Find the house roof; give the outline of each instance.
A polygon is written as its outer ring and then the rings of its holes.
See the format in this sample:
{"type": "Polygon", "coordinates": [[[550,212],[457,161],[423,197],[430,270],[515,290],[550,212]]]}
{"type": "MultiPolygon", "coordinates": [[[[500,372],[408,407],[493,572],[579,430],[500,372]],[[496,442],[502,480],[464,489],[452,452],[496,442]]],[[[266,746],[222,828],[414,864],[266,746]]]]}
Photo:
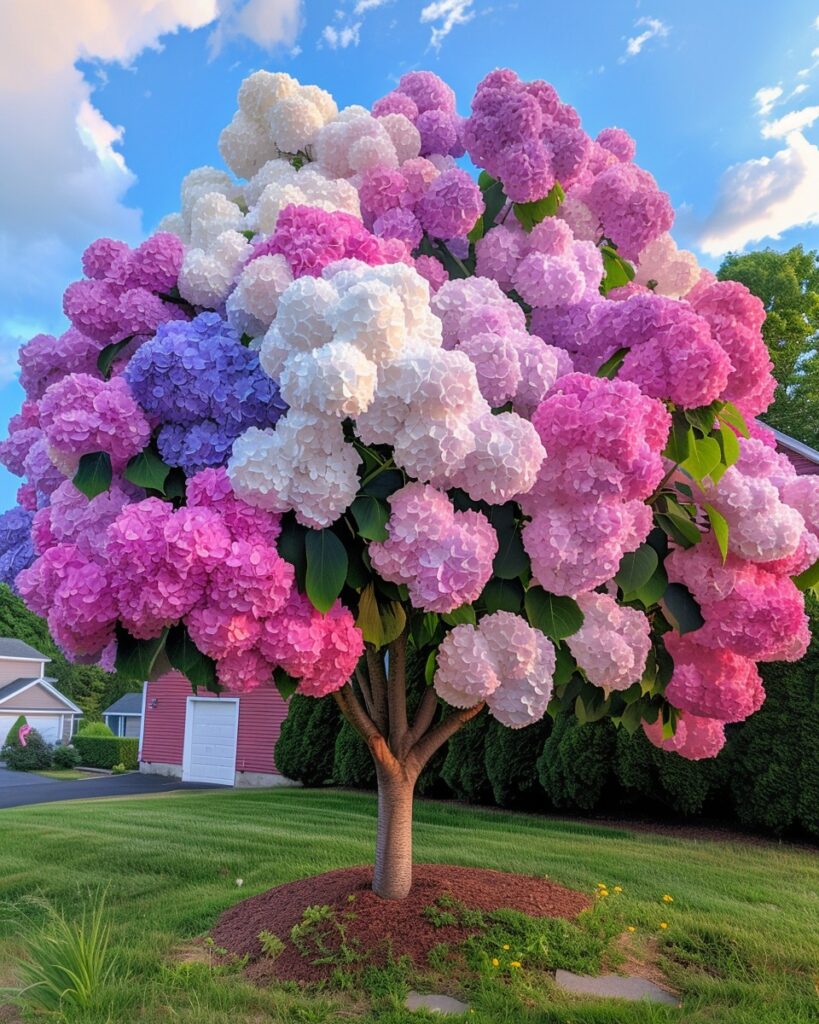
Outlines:
{"type": "Polygon", "coordinates": [[[819,466],[819,452],[794,438],[777,430],[771,429],[779,446],[805,459],[809,462],[819,466]]]}
{"type": "Polygon", "coordinates": [[[46,662],[50,662],[51,659],[28,644],[18,639],[14,638],[0,637],[0,658],[5,658],[23,660],[33,660],[46,662]]]}
{"type": "Polygon", "coordinates": [[[102,712],[103,715],[142,715],[142,703],[143,697],[142,692],[131,692],[125,694],[102,712]]]}
{"type": "Polygon", "coordinates": [[[55,687],[56,680],[51,678],[25,677],[13,681],[0,687],[0,705],[18,694],[35,685],[41,685],[61,701],[74,713],[82,714],[82,710],[55,687]]]}

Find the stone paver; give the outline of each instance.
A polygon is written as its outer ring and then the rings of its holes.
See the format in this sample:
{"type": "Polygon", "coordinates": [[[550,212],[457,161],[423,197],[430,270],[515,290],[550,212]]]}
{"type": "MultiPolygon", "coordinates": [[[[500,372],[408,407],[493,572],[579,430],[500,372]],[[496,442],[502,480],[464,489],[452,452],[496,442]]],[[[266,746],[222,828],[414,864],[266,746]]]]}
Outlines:
{"type": "Polygon", "coordinates": [[[468,1005],[450,996],[438,994],[421,994],[411,990],[406,997],[406,1006],[411,1010],[425,1009],[431,1012],[444,1015],[465,1013],[469,1009],[468,1005]]]}
{"type": "Polygon", "coordinates": [[[673,1006],[680,1006],[680,1001],[678,997],[653,983],[641,978],[616,975],[588,976],[575,974],[562,970],[556,970],[555,981],[558,987],[573,993],[598,997],[611,997],[635,1001],[646,1000],[673,1006]]]}

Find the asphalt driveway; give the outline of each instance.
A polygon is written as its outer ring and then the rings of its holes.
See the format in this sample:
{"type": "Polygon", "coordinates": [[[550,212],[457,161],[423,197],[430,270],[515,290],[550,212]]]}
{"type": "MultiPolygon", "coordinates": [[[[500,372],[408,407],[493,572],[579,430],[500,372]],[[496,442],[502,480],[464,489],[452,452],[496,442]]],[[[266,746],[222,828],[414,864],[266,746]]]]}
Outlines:
{"type": "Polygon", "coordinates": [[[49,802],[100,797],[111,797],[170,792],[176,790],[222,788],[198,783],[183,783],[176,779],[161,776],[140,774],[135,772],[119,776],[101,776],[97,778],[69,781],[46,778],[33,773],[17,772],[0,767],[0,809],[49,802]]]}

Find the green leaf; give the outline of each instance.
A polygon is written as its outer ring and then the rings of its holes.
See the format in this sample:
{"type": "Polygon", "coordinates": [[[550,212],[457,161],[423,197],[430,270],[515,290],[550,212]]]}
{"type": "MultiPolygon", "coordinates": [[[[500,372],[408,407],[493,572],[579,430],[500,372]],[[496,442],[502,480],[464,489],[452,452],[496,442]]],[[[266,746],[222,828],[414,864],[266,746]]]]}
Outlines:
{"type": "Polygon", "coordinates": [[[480,215],[471,230],[470,230],[467,235],[468,242],[475,243],[483,237],[484,233],[484,225],[483,216],[480,215]]]}
{"type": "Polygon", "coordinates": [[[439,624],[439,615],[433,612],[429,613],[417,612],[412,617],[410,630],[412,639],[415,645],[419,650],[432,643],[436,635],[439,624]]]}
{"type": "Polygon", "coordinates": [[[577,696],[575,703],[575,714],[581,725],[601,720],[609,712],[611,705],[611,697],[606,697],[600,689],[587,684],[582,693],[577,696]]]}
{"type": "Polygon", "coordinates": [[[240,339],[240,342],[243,347],[249,347],[253,340],[253,336],[246,333],[243,333],[240,339]]]}
{"type": "Polygon", "coordinates": [[[689,456],[680,464],[680,468],[696,480],[701,482],[721,463],[722,453],[719,445],[713,437],[694,438],[689,456]]]}
{"type": "Polygon", "coordinates": [[[814,564],[795,577],[791,578],[800,591],[805,591],[819,585],[819,559],[814,564]]]}
{"type": "Polygon", "coordinates": [[[715,425],[717,419],[718,413],[722,406],[722,402],[714,402],[709,405],[685,410],[684,415],[688,422],[694,427],[700,430],[702,434],[706,436],[710,434],[715,425]]]}
{"type": "Polygon", "coordinates": [[[381,471],[360,488],[362,494],[376,498],[385,499],[404,485],[404,475],[398,468],[381,471]]]}
{"type": "Polygon", "coordinates": [[[725,466],[729,467],[737,462],[740,456],[740,448],[738,439],[736,434],[730,427],[722,426],[715,433],[716,439],[720,447],[722,455],[722,460],[725,466]]]}
{"type": "Polygon", "coordinates": [[[485,208],[482,219],[484,235],[493,227],[496,219],[508,200],[501,182],[493,179],[486,188],[482,187],[485,208]]]}
{"type": "Polygon", "coordinates": [[[663,599],[663,605],[665,613],[676,630],[681,634],[692,632],[702,627],[704,621],[699,605],[689,590],[683,585],[679,583],[672,583],[667,586],[663,599]]]}
{"type": "Polygon", "coordinates": [[[502,580],[510,580],[518,577],[529,569],[530,563],[529,558],[523,546],[520,524],[514,523],[510,526],[496,528],[498,535],[499,546],[493,562],[493,574],[502,580]]]}
{"type": "Polygon", "coordinates": [[[277,549],[280,556],[294,567],[296,585],[299,591],[305,592],[307,563],[306,552],[306,536],[308,529],[298,524],[292,514],[284,517],[281,532],[277,541],[277,549]]]}
{"type": "Polygon", "coordinates": [[[426,685],[430,687],[433,683],[437,665],[437,650],[434,650],[429,653],[425,663],[424,674],[426,685]]]}
{"type": "Polygon", "coordinates": [[[718,417],[723,423],[732,428],[742,436],[746,438],[750,436],[747,424],[743,415],[737,407],[732,402],[726,402],[718,412],[718,417]]]}
{"type": "Polygon", "coordinates": [[[217,680],[214,660],[201,652],[192,641],[186,627],[180,623],[170,629],[167,636],[165,647],[170,664],[185,675],[194,687],[202,686],[208,689],[213,689],[217,680]]]}
{"type": "Polygon", "coordinates": [[[611,379],[615,378],[626,356],[631,349],[624,347],[619,349],[602,364],[596,372],[596,377],[611,379]]]}
{"type": "Polygon", "coordinates": [[[282,667],[278,666],[274,669],[273,676],[273,680],[277,690],[284,701],[288,701],[298,687],[299,680],[291,676],[282,667]]]}
{"type": "Polygon", "coordinates": [[[524,597],[523,585],[516,579],[509,580],[495,577],[489,580],[481,595],[480,600],[487,613],[491,614],[500,610],[516,613],[520,613],[523,607],[524,597]]]}
{"type": "Polygon", "coordinates": [[[618,570],[614,577],[615,582],[625,594],[629,594],[644,586],[651,578],[658,566],[659,562],[656,551],[649,544],[643,543],[635,551],[626,553],[621,560],[618,570]]]}
{"type": "Polygon", "coordinates": [[[625,286],[634,279],[635,273],[634,267],[619,255],[614,247],[610,245],[603,245],[600,249],[603,261],[604,276],[599,289],[603,295],[616,288],[625,286]]]}
{"type": "Polygon", "coordinates": [[[147,447],[128,461],[124,473],[124,478],[138,486],[150,490],[154,490],[164,493],[165,482],[171,469],[151,447],[147,447]]]}
{"type": "Polygon", "coordinates": [[[474,607],[470,604],[464,604],[449,613],[443,614],[441,617],[446,624],[452,626],[456,626],[462,624],[475,624],[477,620],[474,607]]]}
{"type": "Polygon", "coordinates": [[[646,583],[632,592],[626,595],[627,599],[637,599],[647,608],[657,604],[663,596],[668,585],[668,578],[663,566],[659,564],[651,577],[646,583]]]}
{"type": "Polygon", "coordinates": [[[577,632],[583,624],[584,616],[578,604],[571,598],[552,594],[536,586],[529,588],[525,596],[525,609],[530,624],[554,640],[560,640],[577,632]]]}
{"type": "Polygon", "coordinates": [[[548,216],[554,216],[565,197],[565,193],[557,181],[548,194],[541,199],[526,203],[514,203],[513,208],[516,217],[525,230],[529,232],[548,216]]]}
{"type": "Polygon", "coordinates": [[[393,601],[383,602],[379,601],[373,584],[368,584],[361,592],[356,624],[361,631],[365,641],[378,649],[390,643],[400,636],[406,624],[406,614],[401,604],[393,601]]]}
{"type": "Polygon", "coordinates": [[[558,644],[556,647],[556,663],[553,678],[553,685],[557,687],[568,683],[577,669],[576,663],[571,653],[566,645],[558,644]]]}
{"type": "Polygon", "coordinates": [[[671,496],[666,494],[663,498],[666,516],[669,518],[688,545],[698,543],[701,538],[699,529],[682,507],[671,496]]]}
{"type": "Polygon", "coordinates": [[[108,490],[112,480],[112,468],[110,456],[104,452],[87,453],[81,456],[77,470],[73,478],[73,482],[77,489],[90,499],[108,490]]]}
{"type": "Polygon", "coordinates": [[[354,500],[350,508],[358,527],[359,535],[367,540],[384,541],[389,537],[386,527],[390,512],[386,502],[371,495],[361,495],[354,500]]]}
{"type": "Polygon", "coordinates": [[[321,612],[325,613],[331,608],[341,591],[345,581],[348,565],[347,553],[341,541],[331,530],[326,528],[319,530],[308,530],[305,539],[306,566],[305,587],[306,593],[313,606],[321,612]]]}
{"type": "Polygon", "coordinates": [[[711,505],[707,503],[703,506],[707,514],[712,530],[722,556],[723,563],[725,562],[728,552],[729,526],[727,521],[723,515],[711,505]]]}
{"type": "Polygon", "coordinates": [[[116,630],[117,650],[115,665],[116,671],[126,677],[141,682],[148,681],[158,658],[164,647],[168,629],[163,630],[159,637],[147,640],[138,640],[131,636],[122,626],[118,625],[116,630]]]}
{"type": "Polygon", "coordinates": [[[681,411],[675,411],[672,416],[672,423],[667,444],[663,454],[667,458],[674,462],[679,464],[685,461],[691,453],[695,437],[692,428],[681,411]]]}
{"type": "Polygon", "coordinates": [[[108,379],[113,364],[121,351],[132,341],[134,336],[132,335],[119,341],[105,346],[99,353],[97,359],[97,367],[104,379],[108,379]]]}

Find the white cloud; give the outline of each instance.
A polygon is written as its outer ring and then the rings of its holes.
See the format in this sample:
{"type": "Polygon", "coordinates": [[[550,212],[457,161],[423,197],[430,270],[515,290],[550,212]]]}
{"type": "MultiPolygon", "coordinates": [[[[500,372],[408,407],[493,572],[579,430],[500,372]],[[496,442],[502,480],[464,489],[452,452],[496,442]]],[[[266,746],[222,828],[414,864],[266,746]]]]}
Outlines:
{"type": "Polygon", "coordinates": [[[813,27],[818,30],[819,30],[819,16],[817,16],[813,23],[813,27]]]}
{"type": "Polygon", "coordinates": [[[762,126],[761,133],[764,138],[784,138],[794,132],[799,132],[811,126],[819,117],[819,106],[811,106],[790,112],[771,122],[765,122],[762,126]]]}
{"type": "Polygon", "coordinates": [[[358,16],[385,5],[387,3],[391,2],[391,0],[358,0],[354,9],[354,15],[358,16]]]}
{"type": "Polygon", "coordinates": [[[664,24],[661,20],[651,17],[642,17],[635,22],[635,28],[643,27],[643,31],[636,35],[627,39],[626,52],[619,59],[619,63],[624,63],[627,59],[638,55],[649,41],[655,38],[666,38],[670,32],[670,27],[664,24]]]}
{"type": "Polygon", "coordinates": [[[247,38],[268,51],[281,44],[292,47],[299,32],[301,21],[301,0],[219,0],[219,21],[209,40],[211,57],[216,56],[232,38],[247,38]]]}
{"type": "Polygon", "coordinates": [[[3,41],[3,58],[0,62],[0,138],[4,138],[3,187],[0,191],[0,311],[0,376],[8,365],[4,354],[24,324],[35,330],[62,330],[61,291],[79,273],[79,253],[94,237],[105,234],[135,242],[142,236],[141,212],[127,205],[125,195],[135,179],[120,148],[128,135],[123,127],[110,124],[94,104],[94,85],[105,83],[104,69],[92,68],[87,79],[76,66],[78,61],[114,62],[127,66],[146,48],[160,48],[163,35],[218,24],[223,39],[241,34],[267,47],[292,32],[299,0],[250,0],[244,6],[234,0],[74,0],[67,4],[49,0],[28,0],[24,3],[0,2],[0,37],[3,41]]]}
{"type": "Polygon", "coordinates": [[[796,85],[788,98],[790,99],[803,93],[808,90],[808,85],[805,83],[801,83],[796,85]]]}
{"type": "Polygon", "coordinates": [[[321,34],[321,40],[325,43],[332,49],[345,49],[350,46],[358,46],[360,41],[360,36],[361,22],[357,22],[338,29],[330,25],[325,26],[321,34]]]}
{"type": "Polygon", "coordinates": [[[716,206],[699,233],[698,247],[715,258],[731,250],[741,250],[747,245],[767,238],[778,239],[783,232],[798,226],[819,224],[819,150],[798,131],[787,137],[785,147],[772,156],[749,160],[729,168],[723,176],[716,206]]]}
{"type": "Polygon", "coordinates": [[[754,95],[754,99],[757,105],[757,113],[761,116],[767,116],[782,96],[784,91],[780,85],[765,87],[760,88],[754,95]]]}
{"type": "Polygon", "coordinates": [[[474,0],[435,0],[422,9],[420,17],[421,24],[432,24],[432,30],[430,40],[431,47],[438,50],[446,37],[456,26],[468,23],[474,16],[476,12],[472,9],[474,0]],[[434,25],[438,21],[441,25],[434,25]]]}

